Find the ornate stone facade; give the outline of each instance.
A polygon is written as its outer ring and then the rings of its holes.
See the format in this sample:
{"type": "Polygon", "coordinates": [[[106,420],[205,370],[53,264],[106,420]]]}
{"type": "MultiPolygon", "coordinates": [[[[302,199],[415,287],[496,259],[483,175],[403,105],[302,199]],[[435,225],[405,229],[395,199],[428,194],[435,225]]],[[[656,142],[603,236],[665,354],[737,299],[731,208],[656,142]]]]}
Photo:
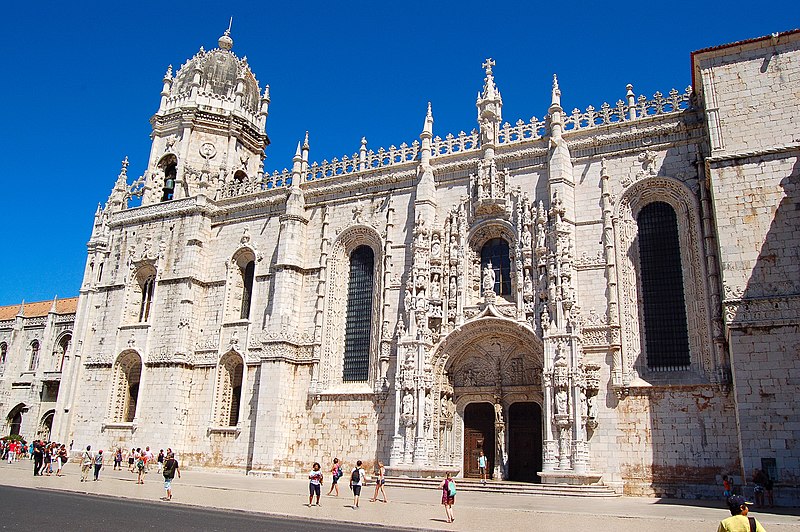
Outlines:
{"type": "Polygon", "coordinates": [[[357,153],[321,163],[309,163],[309,136],[300,142],[290,171],[268,173],[263,167],[269,97],[225,34],[215,50],[201,52],[164,78],[160,106],[153,118],[152,151],[145,174],[129,183],[125,161],[106,205],[95,214],[68,372],[75,393],[59,395],[54,428],[58,438],[108,447],[146,442],[179,449],[189,464],[293,474],[333,457],[388,461],[393,472],[419,475],[451,470],[470,476],[478,451],[486,451],[494,477],[547,482],[603,482],[625,493],[716,494],[717,475],[747,476],[754,467],[771,467],[781,484],[798,478],[797,413],[779,398],[797,392],[798,263],[792,242],[798,172],[797,95],[790,81],[800,73],[799,35],[795,32],[694,53],[692,88],[638,98],[629,84],[618,104],[564,112],[557,78],[545,119],[504,123],[494,61],[486,60],[484,84],[477,101],[477,128],[468,133],[434,136],[433,108],[428,106],[419,140],[374,151],[363,139],[357,153]],[[766,415],[774,435],[760,440],[746,426],[766,415]]]}

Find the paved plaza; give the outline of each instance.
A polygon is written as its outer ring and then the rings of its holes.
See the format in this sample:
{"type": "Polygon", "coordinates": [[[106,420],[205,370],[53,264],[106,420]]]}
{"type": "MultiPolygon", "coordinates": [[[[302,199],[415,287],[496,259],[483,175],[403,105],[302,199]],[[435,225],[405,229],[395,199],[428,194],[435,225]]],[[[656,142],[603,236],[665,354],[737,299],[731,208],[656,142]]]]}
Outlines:
{"type": "MultiPolygon", "coordinates": [[[[142,501],[153,512],[165,504],[194,506],[313,519],[318,522],[338,521],[415,529],[451,530],[530,530],[563,532],[567,530],[666,531],[672,532],[677,529],[690,531],[715,530],[718,522],[729,514],[719,501],[686,501],[628,497],[600,498],[508,495],[476,492],[461,492],[457,495],[455,510],[456,522],[446,524],[438,490],[392,487],[390,479],[387,483],[388,503],[369,503],[373,485],[364,488],[359,509],[353,510],[350,490],[343,485],[338,498],[323,496],[320,507],[307,507],[307,482],[302,479],[279,479],[255,477],[238,474],[187,470],[173,484],[174,495],[171,504],[160,501],[163,491],[162,477],[154,470],[148,474],[144,485],[136,485],[136,475],[125,470],[115,471],[109,466],[102,471],[98,482],[80,483],[79,466],[74,463],[66,464],[64,477],[33,477],[31,461],[25,460],[13,464],[0,463],[0,485],[57,490],[142,501]]],[[[753,512],[768,531],[800,531],[800,508],[781,509],[753,512]]],[[[322,494],[330,487],[326,481],[322,494]]]]}

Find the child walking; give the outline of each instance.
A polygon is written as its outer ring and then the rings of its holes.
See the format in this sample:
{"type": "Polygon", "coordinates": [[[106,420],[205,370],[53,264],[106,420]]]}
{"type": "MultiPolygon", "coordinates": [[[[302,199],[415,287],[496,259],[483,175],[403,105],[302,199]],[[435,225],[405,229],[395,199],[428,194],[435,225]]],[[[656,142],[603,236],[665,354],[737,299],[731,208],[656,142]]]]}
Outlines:
{"type": "Polygon", "coordinates": [[[320,470],[321,466],[316,461],[313,465],[313,469],[309,476],[310,483],[309,486],[309,501],[308,506],[312,506],[312,500],[315,494],[316,496],[316,505],[320,507],[320,500],[321,486],[323,482],[323,476],[320,470]]]}
{"type": "Polygon", "coordinates": [[[453,507],[455,500],[456,488],[454,480],[451,477],[451,473],[447,472],[445,478],[440,485],[442,492],[442,503],[445,507],[447,519],[447,522],[450,523],[454,521],[453,507]]]}

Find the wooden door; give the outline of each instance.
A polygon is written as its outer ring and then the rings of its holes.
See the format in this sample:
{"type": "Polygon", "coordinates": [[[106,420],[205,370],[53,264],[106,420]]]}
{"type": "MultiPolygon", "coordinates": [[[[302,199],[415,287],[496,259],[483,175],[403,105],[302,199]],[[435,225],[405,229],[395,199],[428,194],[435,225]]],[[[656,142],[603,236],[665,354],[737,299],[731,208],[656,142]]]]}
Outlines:
{"type": "Polygon", "coordinates": [[[508,449],[508,472],[509,480],[528,482],[539,482],[538,472],[542,469],[542,439],[541,410],[538,404],[530,402],[519,402],[511,405],[508,412],[508,430],[509,434],[508,449]]]}
{"type": "Polygon", "coordinates": [[[494,457],[495,453],[494,444],[495,439],[494,432],[494,410],[492,405],[488,403],[472,403],[466,406],[464,414],[464,477],[478,478],[480,474],[478,467],[478,459],[481,450],[485,454],[490,477],[494,466],[494,457]]]}

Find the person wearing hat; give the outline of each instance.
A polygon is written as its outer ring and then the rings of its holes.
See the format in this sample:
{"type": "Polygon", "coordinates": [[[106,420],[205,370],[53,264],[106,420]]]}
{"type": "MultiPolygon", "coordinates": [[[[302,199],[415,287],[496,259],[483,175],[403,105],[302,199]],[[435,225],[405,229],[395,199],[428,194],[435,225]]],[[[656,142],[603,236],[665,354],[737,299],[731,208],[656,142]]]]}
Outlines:
{"type": "Polygon", "coordinates": [[[763,526],[753,517],[748,517],[749,510],[748,506],[754,503],[746,501],[742,495],[734,495],[727,498],[727,503],[732,516],[727,518],[720,522],[717,532],[766,532],[763,526]]]}

